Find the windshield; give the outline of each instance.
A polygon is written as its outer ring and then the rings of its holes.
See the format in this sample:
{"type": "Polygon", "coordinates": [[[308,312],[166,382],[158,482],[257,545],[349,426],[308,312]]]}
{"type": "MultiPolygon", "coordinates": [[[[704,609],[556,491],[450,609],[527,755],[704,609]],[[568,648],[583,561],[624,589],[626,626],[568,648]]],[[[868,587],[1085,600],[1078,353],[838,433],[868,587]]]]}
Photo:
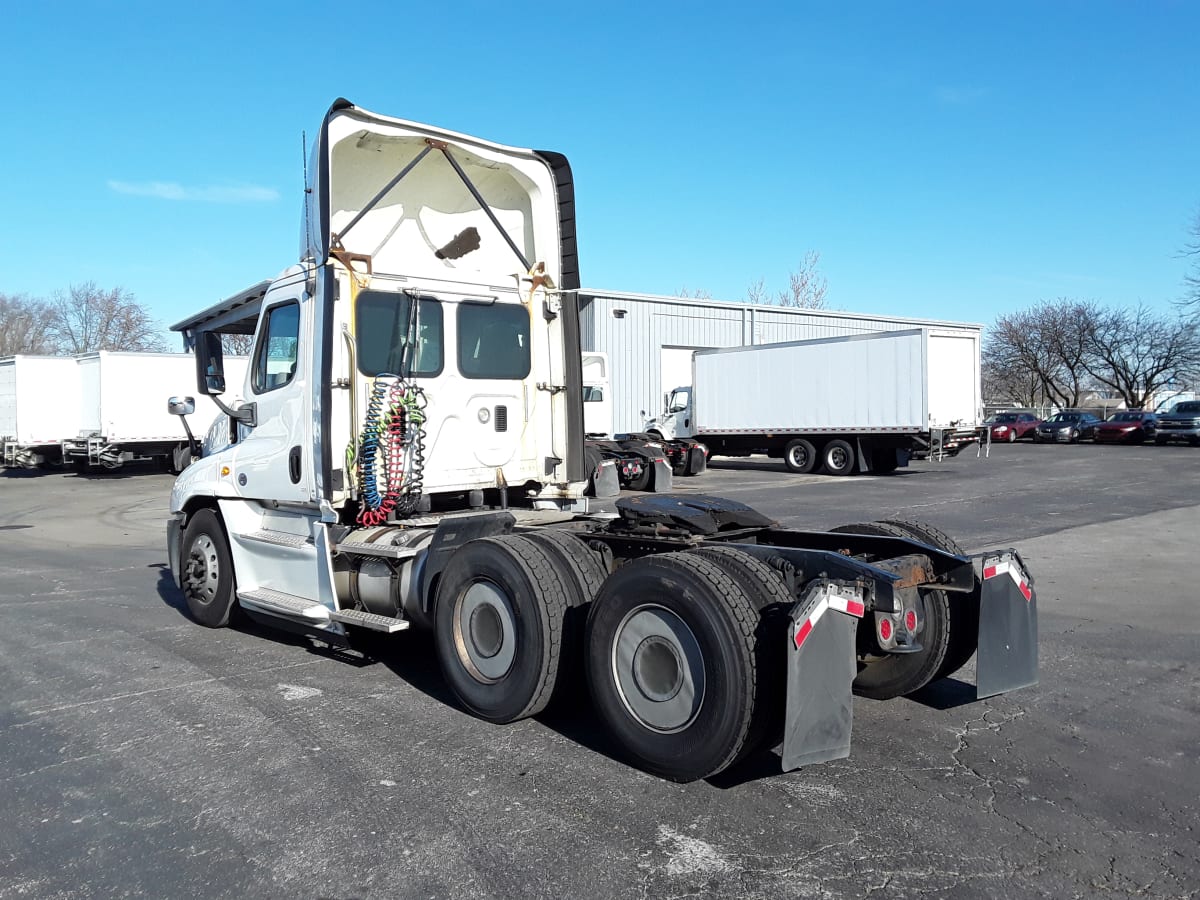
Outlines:
{"type": "Polygon", "coordinates": [[[995,417],[995,423],[1010,423],[1018,421],[1018,415],[1013,413],[1006,414],[1002,414],[995,417]]]}
{"type": "Polygon", "coordinates": [[[1111,422],[1136,422],[1140,421],[1142,417],[1142,413],[1125,412],[1113,415],[1109,420],[1111,422]]]}
{"type": "Polygon", "coordinates": [[[1183,402],[1178,404],[1173,408],[1172,412],[1178,414],[1200,414],[1200,402],[1183,402]]]}
{"type": "Polygon", "coordinates": [[[1049,423],[1065,423],[1078,421],[1081,416],[1077,413],[1057,413],[1048,420],[1049,423]]]}

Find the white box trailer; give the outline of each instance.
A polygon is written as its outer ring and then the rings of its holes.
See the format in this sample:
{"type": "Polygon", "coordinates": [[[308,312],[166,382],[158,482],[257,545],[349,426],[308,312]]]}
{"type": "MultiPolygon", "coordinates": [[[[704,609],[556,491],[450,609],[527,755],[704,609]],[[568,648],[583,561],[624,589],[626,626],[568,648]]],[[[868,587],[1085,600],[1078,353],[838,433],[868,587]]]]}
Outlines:
{"type": "Polygon", "coordinates": [[[905,330],[694,352],[691,386],[673,391],[664,414],[648,423],[647,430],[666,437],[691,436],[703,441],[713,455],[745,455],[756,451],[783,458],[790,471],[805,473],[820,465],[830,474],[847,474],[854,471],[889,472],[906,463],[910,453],[955,448],[975,437],[979,406],[979,340],[964,332],[918,328],[905,330]]]}
{"type": "Polygon", "coordinates": [[[80,396],[79,370],[74,358],[34,355],[16,355],[0,359],[0,464],[12,467],[32,467],[61,461],[60,441],[64,435],[75,433],[79,430],[80,396]]]}
{"type": "MultiPolygon", "coordinates": [[[[115,468],[132,461],[159,459],[170,470],[182,470],[190,456],[189,438],[181,418],[168,412],[167,401],[170,396],[191,396],[196,394],[196,362],[191,354],[99,351],[78,356],[75,361],[78,369],[80,406],[78,432],[62,441],[63,460],[81,467],[92,466],[115,468]]],[[[210,421],[220,412],[210,398],[202,395],[196,398],[197,421],[210,421]]],[[[235,384],[243,380],[247,363],[244,357],[228,359],[226,371],[235,384]]]]}

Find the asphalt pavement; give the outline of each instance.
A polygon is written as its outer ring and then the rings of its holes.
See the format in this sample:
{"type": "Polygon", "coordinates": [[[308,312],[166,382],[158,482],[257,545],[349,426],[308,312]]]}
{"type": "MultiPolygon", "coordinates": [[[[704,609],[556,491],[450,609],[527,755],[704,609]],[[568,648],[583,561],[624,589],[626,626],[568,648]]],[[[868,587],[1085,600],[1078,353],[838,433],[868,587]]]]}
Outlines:
{"type": "Polygon", "coordinates": [[[427,637],[403,633],[383,662],[371,663],[256,627],[210,631],[191,622],[165,568],[164,526],[170,477],[136,470],[92,476],[37,472],[0,475],[0,898],[124,896],[177,897],[965,897],[1196,896],[1200,891],[1200,621],[1194,575],[1200,520],[1200,448],[1005,445],[881,477],[794,476],[767,458],[719,461],[701,478],[678,480],[678,490],[735,497],[792,527],[815,529],[885,517],[923,517],[973,550],[1015,545],[1034,571],[1040,612],[1041,684],[982,702],[974,701],[971,667],[911,698],[881,703],[857,698],[851,758],[781,774],[777,755],[766,753],[711,781],[673,785],[628,767],[592,720],[585,697],[535,720],[493,727],[458,710],[442,682],[427,637]]]}

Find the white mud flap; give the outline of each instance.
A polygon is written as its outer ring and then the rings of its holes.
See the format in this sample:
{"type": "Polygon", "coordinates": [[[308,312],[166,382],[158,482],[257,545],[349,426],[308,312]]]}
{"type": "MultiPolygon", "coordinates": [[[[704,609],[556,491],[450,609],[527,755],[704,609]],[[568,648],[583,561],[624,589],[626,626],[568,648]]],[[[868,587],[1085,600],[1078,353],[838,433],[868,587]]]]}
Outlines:
{"type": "Polygon", "coordinates": [[[650,490],[656,493],[670,492],[673,488],[673,473],[670,465],[665,459],[656,459],[647,462],[653,466],[650,490]]]}
{"type": "Polygon", "coordinates": [[[852,724],[852,684],[857,674],[855,651],[856,628],[865,610],[862,588],[819,579],[809,586],[803,598],[792,608],[787,663],[787,701],[782,763],[785,771],[807,765],[849,756],[852,724]]]}
{"type": "Polygon", "coordinates": [[[597,464],[593,480],[593,496],[597,499],[611,499],[619,496],[621,492],[616,462],[610,459],[606,459],[597,464]]]}
{"type": "Polygon", "coordinates": [[[977,697],[983,698],[1038,683],[1037,612],[1033,583],[1020,557],[1014,549],[983,556],[977,660],[977,697]]]}

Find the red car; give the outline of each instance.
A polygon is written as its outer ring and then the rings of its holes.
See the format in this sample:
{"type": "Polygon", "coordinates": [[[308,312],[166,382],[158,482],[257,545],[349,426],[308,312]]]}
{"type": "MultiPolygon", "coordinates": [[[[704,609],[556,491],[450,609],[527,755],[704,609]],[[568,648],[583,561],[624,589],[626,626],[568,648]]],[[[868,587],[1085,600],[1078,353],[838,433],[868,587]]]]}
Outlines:
{"type": "Polygon", "coordinates": [[[1097,428],[1094,439],[1098,443],[1140,443],[1154,438],[1157,428],[1157,419],[1155,414],[1137,410],[1129,410],[1116,413],[1097,428]]]}
{"type": "Polygon", "coordinates": [[[1033,438],[1034,429],[1041,421],[1038,417],[1030,413],[1003,413],[996,416],[990,426],[992,441],[1006,441],[1011,443],[1023,438],[1033,438]]]}

